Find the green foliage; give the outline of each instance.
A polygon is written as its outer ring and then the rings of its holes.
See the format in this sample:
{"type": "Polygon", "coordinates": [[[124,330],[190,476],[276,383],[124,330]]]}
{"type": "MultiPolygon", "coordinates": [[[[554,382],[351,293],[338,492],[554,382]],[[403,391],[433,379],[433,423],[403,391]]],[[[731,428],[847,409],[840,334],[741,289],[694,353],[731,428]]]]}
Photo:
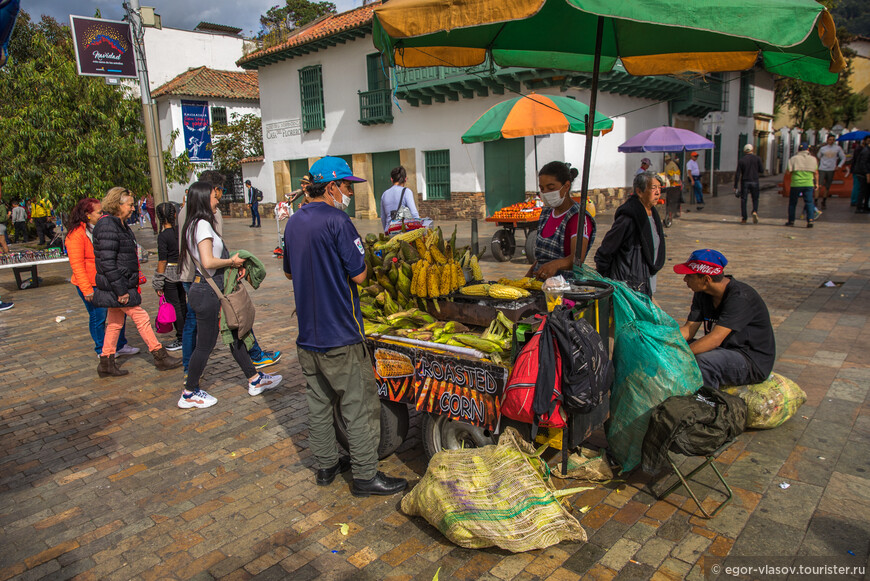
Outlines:
{"type": "Polygon", "coordinates": [[[225,125],[218,123],[212,126],[212,141],[210,147],[213,153],[213,162],[221,173],[228,174],[235,173],[241,170],[240,160],[247,157],[260,156],[264,155],[262,136],[261,118],[252,114],[241,115],[233,113],[229,124],[225,125]]]}
{"type": "Polygon", "coordinates": [[[841,0],[833,7],[832,12],[837,27],[844,29],[852,34],[870,37],[870,10],[868,7],[867,0],[841,0]]]}
{"type": "MultiPolygon", "coordinates": [[[[0,141],[0,176],[5,200],[46,198],[61,211],[68,210],[82,197],[93,196],[100,197],[111,187],[122,185],[140,196],[149,193],[151,188],[143,128],[141,102],[132,96],[129,87],[108,86],[102,78],[78,76],[69,28],[46,16],[38,23],[33,23],[26,12],[21,11],[10,45],[10,62],[0,72],[0,135],[4,136],[0,141]]],[[[170,165],[176,179],[184,170],[184,159],[170,165]]]]}
{"type": "Polygon", "coordinates": [[[260,20],[261,25],[260,36],[265,46],[273,46],[285,40],[293,30],[300,28],[327,14],[335,14],[336,6],[332,2],[324,1],[296,0],[285,0],[285,5],[275,5],[268,10],[265,15],[261,15],[260,20]]]}

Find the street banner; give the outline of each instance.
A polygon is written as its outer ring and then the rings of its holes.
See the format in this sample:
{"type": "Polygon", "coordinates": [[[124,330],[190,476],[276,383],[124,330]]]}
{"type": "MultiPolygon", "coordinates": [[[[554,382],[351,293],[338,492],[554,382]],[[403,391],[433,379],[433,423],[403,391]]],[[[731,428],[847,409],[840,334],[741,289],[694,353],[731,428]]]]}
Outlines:
{"type": "Polygon", "coordinates": [[[70,20],[76,59],[79,75],[132,78],[138,78],[135,53],[130,26],[128,22],[83,17],[70,15],[70,20]]]}
{"type": "Polygon", "coordinates": [[[182,119],[185,145],[191,162],[212,162],[212,152],[209,146],[211,142],[208,102],[204,101],[194,101],[182,100],[182,119]]]}

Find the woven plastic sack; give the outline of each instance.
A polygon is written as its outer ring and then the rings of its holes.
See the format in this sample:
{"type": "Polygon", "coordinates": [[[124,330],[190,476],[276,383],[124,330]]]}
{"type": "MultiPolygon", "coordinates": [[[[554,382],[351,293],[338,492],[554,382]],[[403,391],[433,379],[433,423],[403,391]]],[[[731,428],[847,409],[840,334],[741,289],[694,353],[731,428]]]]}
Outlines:
{"type": "Polygon", "coordinates": [[[498,444],[479,448],[441,451],[431,458],[425,477],[402,499],[401,509],[405,514],[423,517],[451,541],[459,546],[476,549],[494,546],[514,552],[521,552],[549,547],[563,541],[587,541],[586,533],[578,521],[562,504],[559,498],[588,488],[557,491],[549,478],[548,466],[537,455],[531,445],[523,440],[515,429],[507,427],[501,436],[498,444]]]}
{"type": "Polygon", "coordinates": [[[613,285],[614,339],[613,359],[615,375],[610,402],[610,421],[605,425],[609,450],[625,472],[633,470],[641,462],[641,451],[652,410],[669,397],[693,394],[702,386],[702,377],[695,358],[674,319],[654,304],[646,295],[631,290],[623,283],[611,280],[584,266],[579,274],[584,279],[601,281],[613,285]]]}
{"type": "Polygon", "coordinates": [[[561,472],[562,464],[560,455],[556,455],[557,465],[553,467],[553,476],[560,478],[568,478],[587,481],[596,481],[603,482],[613,479],[614,475],[604,451],[595,451],[581,446],[579,451],[569,454],[566,474],[561,472]]]}
{"type": "Polygon", "coordinates": [[[777,427],[792,417],[799,407],[806,402],[807,397],[804,391],[793,381],[776,373],[772,373],[766,381],[756,384],[723,388],[722,391],[740,397],[746,403],[748,412],[746,422],[746,428],[761,429],[768,429],[777,427]]]}

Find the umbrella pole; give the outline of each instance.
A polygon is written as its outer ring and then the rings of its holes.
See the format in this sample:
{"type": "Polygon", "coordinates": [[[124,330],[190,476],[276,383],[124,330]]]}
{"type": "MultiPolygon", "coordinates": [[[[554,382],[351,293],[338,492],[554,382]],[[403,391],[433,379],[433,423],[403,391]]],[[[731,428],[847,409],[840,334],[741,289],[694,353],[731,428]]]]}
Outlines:
{"type": "Polygon", "coordinates": [[[581,242],[576,247],[574,260],[575,268],[581,267],[585,256],[582,256],[582,234],[585,224],[585,214],[588,196],[588,187],[592,149],[592,142],[596,111],[601,52],[604,23],[604,18],[599,15],[597,25],[596,41],[589,111],[586,122],[584,161],[581,185],[581,221],[578,226],[581,242]]]}
{"type": "Polygon", "coordinates": [[[534,149],[535,171],[535,176],[536,178],[539,170],[538,166],[537,147],[537,136],[533,136],[534,149]]]}

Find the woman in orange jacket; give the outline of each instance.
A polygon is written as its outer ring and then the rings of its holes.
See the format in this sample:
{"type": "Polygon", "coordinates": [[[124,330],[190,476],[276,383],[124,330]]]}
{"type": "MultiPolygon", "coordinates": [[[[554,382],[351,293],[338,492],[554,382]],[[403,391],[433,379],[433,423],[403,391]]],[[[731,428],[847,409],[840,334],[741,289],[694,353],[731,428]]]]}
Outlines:
{"type": "MultiPolygon", "coordinates": [[[[71,281],[84,303],[89,315],[89,330],[95,345],[96,354],[101,355],[104,340],[107,309],[94,306],[91,301],[94,291],[96,271],[92,233],[93,227],[102,215],[101,202],[94,198],[86,198],[79,201],[70,214],[68,225],[68,233],[65,244],[72,271],[71,281]]],[[[138,348],[128,345],[123,326],[118,340],[116,355],[132,355],[139,352],[138,348]]]]}

